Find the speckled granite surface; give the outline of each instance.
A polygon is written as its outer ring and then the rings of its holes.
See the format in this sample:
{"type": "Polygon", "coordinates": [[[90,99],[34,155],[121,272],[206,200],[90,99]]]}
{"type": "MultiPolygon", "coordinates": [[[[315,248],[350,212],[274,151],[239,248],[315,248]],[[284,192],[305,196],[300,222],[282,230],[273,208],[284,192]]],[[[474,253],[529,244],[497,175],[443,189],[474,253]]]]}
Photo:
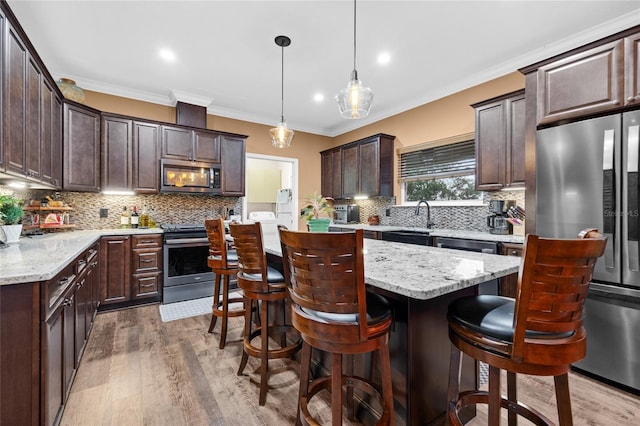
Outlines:
{"type": "Polygon", "coordinates": [[[10,245],[0,250],[0,285],[47,280],[51,279],[67,265],[102,236],[111,235],[146,234],[158,234],[163,232],[159,227],[149,229],[112,229],[63,232],[31,237],[21,237],[19,243],[10,245]]]}
{"type": "MultiPolygon", "coordinates": [[[[365,279],[367,284],[415,299],[429,299],[517,272],[522,258],[516,257],[487,254],[383,241],[379,240],[364,239],[365,260],[365,279]]],[[[278,240],[264,240],[265,252],[281,256],[281,248],[278,240]]]]}

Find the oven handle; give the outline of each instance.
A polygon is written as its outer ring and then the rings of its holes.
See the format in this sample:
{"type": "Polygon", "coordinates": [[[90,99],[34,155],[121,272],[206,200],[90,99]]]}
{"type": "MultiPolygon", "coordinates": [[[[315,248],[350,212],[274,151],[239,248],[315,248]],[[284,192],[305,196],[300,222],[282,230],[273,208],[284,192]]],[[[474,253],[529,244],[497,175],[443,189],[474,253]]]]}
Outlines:
{"type": "Polygon", "coordinates": [[[184,238],[170,239],[163,241],[167,245],[190,244],[194,244],[209,243],[209,241],[207,237],[202,237],[204,238],[184,238]]]}

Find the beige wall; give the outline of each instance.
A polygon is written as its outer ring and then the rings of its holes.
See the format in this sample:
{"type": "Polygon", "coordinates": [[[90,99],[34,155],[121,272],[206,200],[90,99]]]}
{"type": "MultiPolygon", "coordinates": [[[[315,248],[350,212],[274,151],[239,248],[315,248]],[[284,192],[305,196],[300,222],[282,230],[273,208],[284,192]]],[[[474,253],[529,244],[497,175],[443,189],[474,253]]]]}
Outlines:
{"type": "MultiPolygon", "coordinates": [[[[216,130],[247,135],[247,152],[258,154],[297,158],[299,162],[299,196],[303,197],[316,191],[320,192],[320,151],[379,133],[386,133],[396,136],[396,149],[467,133],[474,132],[474,112],[471,104],[510,92],[524,88],[524,76],[517,71],[507,75],[385,119],[333,138],[301,132],[296,132],[292,147],[284,150],[272,147],[269,138],[269,126],[217,116],[207,115],[207,128],[216,130]]],[[[102,111],[116,113],[153,120],[174,123],[176,117],[175,108],[96,92],[86,91],[86,104],[102,111]]],[[[400,193],[399,186],[396,182],[394,191],[397,197],[400,193]]],[[[397,161],[393,173],[397,173],[397,161]]]]}

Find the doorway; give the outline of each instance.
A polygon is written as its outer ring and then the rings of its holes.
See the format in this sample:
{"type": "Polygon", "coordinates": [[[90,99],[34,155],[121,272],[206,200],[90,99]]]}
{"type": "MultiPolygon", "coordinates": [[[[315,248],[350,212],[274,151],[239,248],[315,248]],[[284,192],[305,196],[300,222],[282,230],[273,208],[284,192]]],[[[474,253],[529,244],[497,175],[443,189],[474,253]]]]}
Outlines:
{"type": "Polygon", "coordinates": [[[298,230],[298,159],[286,157],[271,156],[259,154],[247,153],[246,164],[246,194],[243,198],[243,221],[249,220],[249,214],[258,211],[272,211],[278,224],[282,224],[291,230],[298,230]]]}

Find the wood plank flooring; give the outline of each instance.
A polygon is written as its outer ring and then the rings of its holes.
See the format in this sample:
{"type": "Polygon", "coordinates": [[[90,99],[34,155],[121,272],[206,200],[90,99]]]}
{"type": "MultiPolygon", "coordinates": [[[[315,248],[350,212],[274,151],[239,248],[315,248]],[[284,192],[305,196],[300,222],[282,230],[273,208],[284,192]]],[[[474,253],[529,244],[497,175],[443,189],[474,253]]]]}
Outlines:
{"type": "MultiPolygon", "coordinates": [[[[62,425],[267,425],[281,425],[294,424],[298,383],[298,363],[290,360],[273,360],[270,364],[272,372],[266,406],[258,406],[259,363],[251,358],[243,376],[236,375],[241,353],[242,318],[231,318],[227,345],[224,350],[218,349],[219,324],[212,335],[207,332],[210,316],[206,315],[165,323],[161,322],[157,304],[126,310],[104,313],[98,315],[61,421],[62,425]]],[[[570,378],[575,425],[640,425],[640,398],[573,373],[570,378]]],[[[553,382],[545,378],[521,377],[518,389],[523,401],[539,409],[552,419],[556,418],[553,382]]],[[[323,424],[329,424],[330,415],[319,400],[318,406],[323,424]]],[[[481,413],[469,425],[486,424],[481,413]]]]}

